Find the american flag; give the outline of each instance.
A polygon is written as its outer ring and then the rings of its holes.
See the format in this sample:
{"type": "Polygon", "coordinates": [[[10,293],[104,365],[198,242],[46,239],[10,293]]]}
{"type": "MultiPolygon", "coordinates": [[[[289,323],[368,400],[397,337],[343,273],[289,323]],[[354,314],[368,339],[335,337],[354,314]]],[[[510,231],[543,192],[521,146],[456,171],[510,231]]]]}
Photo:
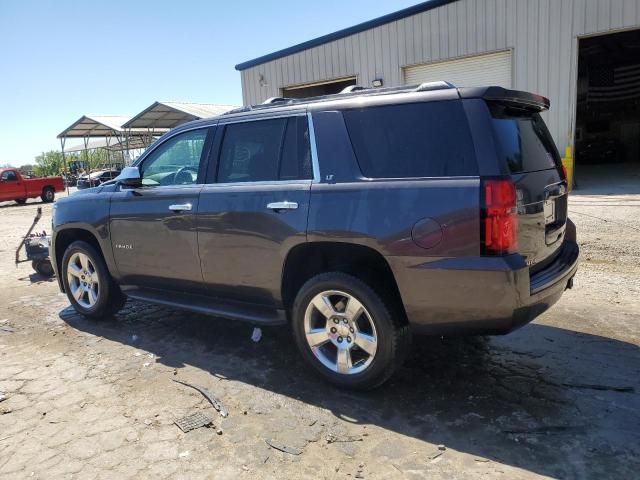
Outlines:
{"type": "Polygon", "coordinates": [[[588,101],[593,102],[618,101],[623,101],[635,99],[640,99],[640,63],[615,68],[606,66],[590,69],[589,75],[588,101]]]}

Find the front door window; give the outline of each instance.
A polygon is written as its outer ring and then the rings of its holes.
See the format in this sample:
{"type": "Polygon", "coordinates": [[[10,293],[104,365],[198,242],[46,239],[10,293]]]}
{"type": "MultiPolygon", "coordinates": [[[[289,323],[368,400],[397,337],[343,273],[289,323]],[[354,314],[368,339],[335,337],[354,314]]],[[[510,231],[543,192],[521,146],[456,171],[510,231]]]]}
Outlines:
{"type": "Polygon", "coordinates": [[[182,133],[168,140],[160,146],[145,159],[141,167],[143,186],[187,185],[201,183],[198,180],[202,154],[207,134],[207,129],[200,129],[182,133]]]}

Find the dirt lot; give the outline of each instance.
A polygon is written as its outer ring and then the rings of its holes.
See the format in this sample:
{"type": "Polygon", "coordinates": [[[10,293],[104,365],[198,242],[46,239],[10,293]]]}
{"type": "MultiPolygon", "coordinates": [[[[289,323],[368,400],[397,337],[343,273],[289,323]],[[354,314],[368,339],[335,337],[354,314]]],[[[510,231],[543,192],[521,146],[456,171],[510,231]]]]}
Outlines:
{"type": "MultiPolygon", "coordinates": [[[[8,398],[0,403],[0,478],[314,478],[466,478],[637,478],[640,462],[640,191],[573,195],[569,212],[576,223],[582,248],[582,263],[572,291],[567,291],[561,302],[531,325],[503,338],[416,339],[413,354],[398,376],[380,390],[364,394],[343,392],[319,382],[300,361],[287,328],[264,329],[262,341],[253,343],[251,326],[130,302],[115,319],[93,323],[75,315],[54,282],[37,277],[27,264],[13,266],[13,249],[40,204],[32,200],[24,207],[0,203],[0,391],[8,398]],[[182,433],[174,424],[175,419],[198,410],[211,416],[216,427],[182,433]],[[224,419],[195,391],[174,382],[174,378],[204,386],[224,403],[230,414],[224,419]],[[277,451],[266,444],[269,439],[299,450],[299,456],[277,451]]],[[[46,205],[43,226],[48,229],[52,207],[46,205]]]]}

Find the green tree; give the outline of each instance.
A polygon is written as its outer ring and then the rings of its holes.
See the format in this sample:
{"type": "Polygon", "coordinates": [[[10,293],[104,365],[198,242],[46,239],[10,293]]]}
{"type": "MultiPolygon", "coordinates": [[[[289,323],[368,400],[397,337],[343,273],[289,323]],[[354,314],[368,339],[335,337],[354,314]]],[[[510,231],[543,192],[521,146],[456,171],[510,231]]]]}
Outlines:
{"type": "Polygon", "coordinates": [[[26,164],[19,167],[19,169],[22,175],[27,175],[34,171],[34,165],[32,164],[26,164]]]}
{"type": "Polygon", "coordinates": [[[34,173],[39,176],[59,175],[64,169],[64,165],[62,153],[58,151],[50,151],[35,157],[36,164],[34,167],[34,173]]]}
{"type": "MultiPolygon", "coordinates": [[[[87,151],[69,153],[65,153],[67,169],[69,171],[75,169],[73,167],[83,168],[86,172],[99,168],[122,163],[120,152],[110,152],[103,148],[87,151]]],[[[32,166],[32,170],[37,176],[59,175],[65,171],[65,167],[61,151],[50,151],[36,157],[35,158],[36,165],[32,166]]]]}

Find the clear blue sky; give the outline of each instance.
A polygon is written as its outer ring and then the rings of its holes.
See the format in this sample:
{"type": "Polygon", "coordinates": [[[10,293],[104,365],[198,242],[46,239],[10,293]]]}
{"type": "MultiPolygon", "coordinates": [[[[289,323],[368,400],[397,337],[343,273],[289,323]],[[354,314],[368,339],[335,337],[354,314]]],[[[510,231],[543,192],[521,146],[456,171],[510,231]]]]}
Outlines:
{"type": "Polygon", "coordinates": [[[35,156],[46,150],[59,149],[57,134],[84,114],[110,114],[133,115],[157,100],[176,100],[209,103],[241,104],[240,74],[233,67],[238,63],[416,4],[420,0],[338,0],[304,1],[297,0],[143,1],[0,0],[0,164],[20,165],[33,162],[35,156]]]}

